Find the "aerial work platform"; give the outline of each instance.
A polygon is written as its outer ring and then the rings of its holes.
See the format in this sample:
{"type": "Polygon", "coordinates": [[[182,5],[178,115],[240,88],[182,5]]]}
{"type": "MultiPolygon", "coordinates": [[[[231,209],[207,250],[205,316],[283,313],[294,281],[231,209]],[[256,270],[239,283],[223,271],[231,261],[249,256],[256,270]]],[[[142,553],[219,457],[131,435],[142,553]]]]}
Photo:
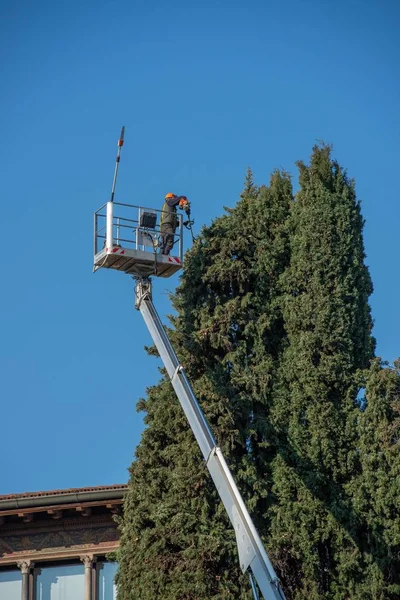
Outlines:
{"type": "Polygon", "coordinates": [[[124,272],[135,277],[144,277],[155,276],[168,278],[181,269],[183,260],[183,220],[180,214],[176,214],[177,226],[174,236],[174,245],[169,255],[162,254],[163,238],[160,228],[162,211],[139,206],[115,202],[107,202],[94,213],[94,272],[101,268],[108,268],[124,272]]]}

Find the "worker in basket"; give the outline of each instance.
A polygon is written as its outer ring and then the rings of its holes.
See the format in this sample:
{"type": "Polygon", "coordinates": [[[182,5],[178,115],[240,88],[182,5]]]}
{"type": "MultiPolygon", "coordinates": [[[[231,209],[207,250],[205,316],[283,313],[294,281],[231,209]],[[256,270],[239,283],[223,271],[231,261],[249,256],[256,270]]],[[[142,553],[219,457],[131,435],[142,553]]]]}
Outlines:
{"type": "Polygon", "coordinates": [[[174,243],[174,234],[178,223],[177,214],[177,206],[188,214],[190,213],[190,204],[186,196],[177,196],[172,193],[166,194],[162,210],[160,227],[162,242],[162,254],[168,255],[173,247],[174,243]]]}

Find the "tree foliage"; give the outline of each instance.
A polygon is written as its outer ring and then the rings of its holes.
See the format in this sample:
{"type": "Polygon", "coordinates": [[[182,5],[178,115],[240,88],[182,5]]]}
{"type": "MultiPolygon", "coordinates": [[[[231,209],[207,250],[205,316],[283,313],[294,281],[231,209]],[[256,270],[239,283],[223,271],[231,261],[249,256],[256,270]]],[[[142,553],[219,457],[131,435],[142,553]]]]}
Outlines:
{"type": "MultiPolygon", "coordinates": [[[[330,146],[315,146],[309,164],[298,163],[300,188],[294,198],[289,174],[275,170],[268,185],[256,186],[248,170],[243,191],[235,207],[203,229],[192,249],[187,253],[180,285],[172,300],[176,312],[169,333],[173,343],[282,581],[288,600],[385,598],[368,590],[381,588],[395,597],[397,581],[389,562],[398,552],[399,525],[392,525],[397,505],[393,472],[398,474],[398,398],[393,392],[398,372],[373,363],[374,343],[368,299],[373,287],[364,260],[363,221],[353,182],[331,156],[330,146]],[[379,454],[381,442],[390,438],[387,454],[379,455],[379,475],[371,467],[370,446],[379,454]],[[360,385],[367,385],[367,408],[363,412],[356,398],[360,385]],[[385,373],[379,394],[374,382],[378,372],[385,373]],[[378,486],[383,486],[380,504],[375,495],[378,486]],[[379,536],[374,528],[379,521],[379,536]]],[[[251,598],[248,581],[239,571],[234,533],[205,468],[201,455],[164,370],[161,379],[137,405],[145,414],[146,427],[130,470],[130,479],[121,528],[119,600],[227,600],[251,598]]]]}
{"type": "Polygon", "coordinates": [[[348,486],[352,494],[354,510],[358,516],[358,537],[362,554],[360,562],[362,576],[354,591],[353,598],[372,600],[395,600],[400,598],[400,411],[400,361],[396,361],[393,367],[377,359],[372,362],[371,367],[362,373],[362,381],[365,388],[364,408],[359,415],[357,425],[358,439],[357,472],[348,486]]]}
{"type": "Polygon", "coordinates": [[[314,147],[309,166],[298,162],[300,188],[293,204],[288,225],[290,233],[290,264],[282,275],[282,310],[287,338],[286,350],[282,356],[274,394],[273,422],[280,433],[280,443],[274,465],[274,487],[275,501],[270,511],[273,516],[271,540],[282,575],[291,596],[297,599],[346,598],[348,582],[353,574],[343,574],[359,553],[352,535],[352,511],[343,486],[352,475],[356,458],[356,431],[354,425],[355,397],[357,390],[356,374],[359,368],[366,368],[373,355],[374,341],[371,337],[371,321],[368,298],[373,288],[365,263],[362,233],[363,223],[353,184],[336,161],[332,160],[330,146],[314,147]]]}
{"type": "MultiPolygon", "coordinates": [[[[248,171],[243,193],[236,207],[205,229],[186,259],[182,282],[173,301],[177,312],[170,335],[192,383],[196,394],[255,517],[266,512],[260,508],[268,492],[266,464],[258,449],[267,449],[271,435],[267,417],[270,408],[273,376],[283,337],[283,324],[276,298],[279,277],[288,262],[288,238],[285,224],[292,199],[291,183],[288,174],[276,172],[271,177],[270,185],[256,188],[248,171]]],[[[199,600],[249,598],[248,578],[241,576],[237,560],[235,536],[206,472],[198,449],[169,383],[164,378],[160,384],[150,389],[147,398],[139,403],[139,408],[146,411],[147,425],[133,463],[122,531],[119,580],[121,600],[154,598],[199,600]]]]}

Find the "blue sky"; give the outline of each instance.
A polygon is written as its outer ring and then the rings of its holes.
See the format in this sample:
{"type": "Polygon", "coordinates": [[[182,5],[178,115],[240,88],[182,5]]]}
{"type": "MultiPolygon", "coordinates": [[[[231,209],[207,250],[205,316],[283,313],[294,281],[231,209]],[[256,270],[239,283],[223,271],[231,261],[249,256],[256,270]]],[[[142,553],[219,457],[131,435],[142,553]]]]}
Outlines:
{"type": "MultiPolygon", "coordinates": [[[[0,494],[124,482],[143,426],[134,404],[158,378],[158,363],[142,350],[151,341],[139,314],[133,308],[133,281],[122,274],[103,271],[92,275],[92,212],[109,198],[118,136],[122,123],[127,127],[117,190],[118,201],[159,207],[166,191],[185,194],[191,199],[197,228],[223,213],[223,206],[233,206],[241,191],[246,167],[251,165],[257,183],[267,183],[270,171],[280,166],[295,174],[295,160],[307,160],[316,139],[333,143],[336,157],[356,180],[366,222],[365,245],[375,290],[371,301],[379,354],[390,361],[400,355],[398,248],[400,209],[398,188],[399,142],[399,5],[394,1],[360,0],[203,1],[195,4],[176,0],[56,2],[29,3],[22,1],[0,8],[2,98],[0,111],[2,278],[0,301],[0,395],[1,399],[0,494]]],[[[168,295],[177,286],[177,277],[156,282],[154,300],[163,319],[170,310],[168,295]]]]}

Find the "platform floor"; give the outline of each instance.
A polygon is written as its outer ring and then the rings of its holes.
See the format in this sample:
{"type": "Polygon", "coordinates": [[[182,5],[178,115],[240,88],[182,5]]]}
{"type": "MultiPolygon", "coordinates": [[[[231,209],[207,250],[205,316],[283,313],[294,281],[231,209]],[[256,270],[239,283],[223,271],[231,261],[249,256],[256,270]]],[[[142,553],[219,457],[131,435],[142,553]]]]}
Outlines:
{"type": "Polygon", "coordinates": [[[164,255],[147,251],[136,250],[118,246],[108,249],[104,248],[94,256],[94,271],[103,268],[107,268],[122,271],[132,276],[141,276],[139,277],[154,276],[168,278],[182,268],[182,263],[178,257],[170,255],[164,255]]]}

